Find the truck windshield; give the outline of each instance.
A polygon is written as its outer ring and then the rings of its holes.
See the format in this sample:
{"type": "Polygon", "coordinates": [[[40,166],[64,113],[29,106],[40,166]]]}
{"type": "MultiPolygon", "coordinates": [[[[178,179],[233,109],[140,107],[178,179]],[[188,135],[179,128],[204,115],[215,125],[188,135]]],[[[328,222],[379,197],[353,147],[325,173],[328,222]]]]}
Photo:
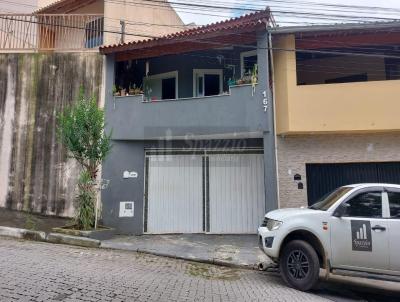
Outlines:
{"type": "Polygon", "coordinates": [[[309,207],[311,209],[319,210],[324,211],[328,210],[334,203],[352,189],[351,187],[339,187],[332,192],[327,194],[323,197],[317,202],[309,207]]]}

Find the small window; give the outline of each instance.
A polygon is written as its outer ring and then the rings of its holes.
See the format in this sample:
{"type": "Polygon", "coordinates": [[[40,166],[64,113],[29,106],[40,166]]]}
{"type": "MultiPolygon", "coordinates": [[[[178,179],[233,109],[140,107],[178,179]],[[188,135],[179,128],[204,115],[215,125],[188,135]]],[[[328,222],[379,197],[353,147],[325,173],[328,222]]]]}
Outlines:
{"type": "Polygon", "coordinates": [[[99,46],[103,44],[103,38],[104,22],[104,18],[98,18],[94,20],[87,23],[86,22],[85,29],[85,47],[88,48],[94,48],[99,46]]]}
{"type": "Polygon", "coordinates": [[[241,75],[242,77],[247,74],[251,74],[253,71],[255,65],[257,65],[258,58],[257,57],[257,51],[251,51],[247,52],[241,53],[241,75]]]}
{"type": "Polygon", "coordinates": [[[381,196],[382,196],[381,192],[365,192],[367,193],[362,193],[347,201],[340,206],[344,206],[346,208],[345,212],[344,217],[354,217],[377,218],[382,218],[382,200],[381,196]]]}
{"type": "Polygon", "coordinates": [[[390,192],[388,193],[390,212],[390,217],[392,218],[396,218],[400,219],[400,193],[396,192],[390,192]]]}
{"type": "Polygon", "coordinates": [[[170,78],[166,79],[162,79],[162,99],[175,99],[176,97],[176,78],[170,78]]]}

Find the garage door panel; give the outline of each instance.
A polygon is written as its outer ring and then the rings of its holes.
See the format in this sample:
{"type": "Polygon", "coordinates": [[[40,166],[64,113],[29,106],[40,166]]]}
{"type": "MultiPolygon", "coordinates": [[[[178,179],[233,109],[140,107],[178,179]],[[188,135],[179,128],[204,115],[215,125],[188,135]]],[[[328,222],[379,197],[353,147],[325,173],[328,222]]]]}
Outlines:
{"type": "Polygon", "coordinates": [[[360,183],[389,183],[400,184],[400,163],[396,162],[371,162],[369,163],[340,163],[318,164],[306,164],[307,184],[308,204],[311,205],[318,201],[322,197],[326,194],[339,187],[345,185],[360,183]]]}
{"type": "Polygon", "coordinates": [[[202,222],[203,209],[202,202],[202,157],[191,155],[159,155],[150,157],[148,173],[148,224],[147,231],[150,233],[195,233],[203,231],[202,222]]]}
{"type": "Polygon", "coordinates": [[[377,165],[378,173],[378,177],[382,183],[389,183],[400,184],[400,163],[396,162],[384,162],[386,163],[381,163],[377,165]]]}
{"type": "Polygon", "coordinates": [[[209,186],[210,212],[210,233],[255,233],[260,222],[265,213],[263,156],[260,154],[219,154],[219,155],[209,155],[209,173],[210,177],[209,186]]]}

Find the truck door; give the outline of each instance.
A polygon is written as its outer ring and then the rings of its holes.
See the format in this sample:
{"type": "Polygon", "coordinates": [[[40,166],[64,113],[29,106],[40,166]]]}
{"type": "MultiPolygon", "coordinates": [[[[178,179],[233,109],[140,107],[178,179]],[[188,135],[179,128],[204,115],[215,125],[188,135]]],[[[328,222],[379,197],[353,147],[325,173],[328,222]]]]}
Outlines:
{"type": "Polygon", "coordinates": [[[389,235],[389,256],[390,270],[396,272],[400,275],[400,213],[400,190],[394,190],[390,188],[387,193],[388,197],[390,214],[390,218],[388,219],[389,235]]]}
{"type": "Polygon", "coordinates": [[[382,194],[382,190],[372,190],[361,190],[350,197],[340,205],[344,208],[344,214],[340,218],[332,216],[330,219],[331,241],[331,251],[332,255],[331,260],[332,267],[336,268],[377,272],[385,271],[389,269],[388,253],[389,245],[388,236],[389,236],[387,220],[383,218],[382,194]]]}

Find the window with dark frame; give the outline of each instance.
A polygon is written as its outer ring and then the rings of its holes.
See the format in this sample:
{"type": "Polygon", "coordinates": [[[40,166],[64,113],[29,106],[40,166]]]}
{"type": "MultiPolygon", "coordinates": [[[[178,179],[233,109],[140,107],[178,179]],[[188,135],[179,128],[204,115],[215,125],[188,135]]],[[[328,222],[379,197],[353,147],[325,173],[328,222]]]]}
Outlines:
{"type": "Polygon", "coordinates": [[[389,205],[390,211],[390,217],[400,219],[400,192],[388,192],[389,205]]]}
{"type": "Polygon", "coordinates": [[[372,218],[382,218],[382,192],[367,192],[365,193],[361,193],[342,204],[346,209],[344,217],[349,217],[372,218]]]}

